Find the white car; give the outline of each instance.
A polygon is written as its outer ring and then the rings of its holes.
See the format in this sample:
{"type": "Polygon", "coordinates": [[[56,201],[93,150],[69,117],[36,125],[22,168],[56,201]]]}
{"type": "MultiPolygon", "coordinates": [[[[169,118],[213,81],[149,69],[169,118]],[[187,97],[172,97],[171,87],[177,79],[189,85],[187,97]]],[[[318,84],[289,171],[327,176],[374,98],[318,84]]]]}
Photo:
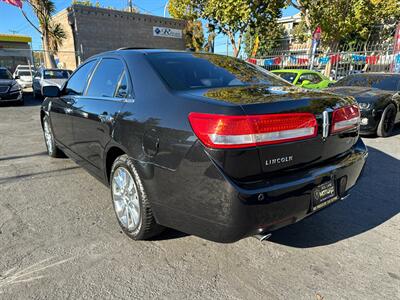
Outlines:
{"type": "Polygon", "coordinates": [[[43,86],[53,85],[57,86],[61,89],[62,85],[67,81],[72,72],[71,70],[63,69],[51,69],[39,68],[35,75],[33,79],[32,86],[33,94],[34,98],[43,98],[42,90],[43,86]]]}
{"type": "Polygon", "coordinates": [[[32,65],[18,65],[15,70],[13,74],[13,77],[17,76],[18,71],[23,70],[27,71],[26,70],[30,71],[34,74],[36,70],[34,66],[32,65]]]}
{"type": "Polygon", "coordinates": [[[32,87],[32,80],[34,73],[29,70],[21,69],[23,70],[19,70],[14,73],[15,74],[14,77],[18,83],[23,89],[32,87]]]}

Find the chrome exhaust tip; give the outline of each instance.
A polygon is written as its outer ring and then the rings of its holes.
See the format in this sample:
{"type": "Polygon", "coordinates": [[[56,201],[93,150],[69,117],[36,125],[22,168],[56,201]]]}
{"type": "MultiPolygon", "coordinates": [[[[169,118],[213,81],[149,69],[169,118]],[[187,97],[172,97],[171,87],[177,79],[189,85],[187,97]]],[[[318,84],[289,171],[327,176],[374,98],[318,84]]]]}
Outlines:
{"type": "Polygon", "coordinates": [[[273,235],[270,233],[266,234],[258,234],[253,236],[261,242],[266,241],[273,235]]]}

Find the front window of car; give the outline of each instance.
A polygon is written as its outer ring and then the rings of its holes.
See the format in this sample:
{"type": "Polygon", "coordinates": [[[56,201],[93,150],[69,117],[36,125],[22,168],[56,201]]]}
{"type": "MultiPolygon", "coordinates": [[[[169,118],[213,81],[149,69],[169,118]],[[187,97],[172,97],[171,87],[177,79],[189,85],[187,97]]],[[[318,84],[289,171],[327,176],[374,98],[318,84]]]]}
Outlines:
{"type": "Polygon", "coordinates": [[[277,72],[273,74],[277,75],[283,79],[291,83],[293,83],[297,76],[297,73],[291,72],[277,72]]]}
{"type": "Polygon", "coordinates": [[[97,61],[93,60],[86,63],[80,67],[79,68],[71,77],[68,81],[65,87],[64,92],[66,95],[82,95],[86,85],[87,80],[96,62],[97,61]]]}
{"type": "Polygon", "coordinates": [[[377,74],[372,74],[364,75],[360,74],[358,75],[351,75],[343,78],[333,85],[334,87],[351,86],[368,87],[375,88],[383,90],[394,91],[399,87],[400,83],[400,76],[393,75],[377,74]]]}
{"type": "Polygon", "coordinates": [[[214,88],[234,86],[241,86],[263,84],[271,86],[288,86],[289,84],[278,77],[270,74],[262,69],[235,58],[218,55],[209,54],[187,53],[178,53],[152,53],[147,56],[152,66],[172,89],[179,90],[185,90],[207,88],[214,88]]]}
{"type": "Polygon", "coordinates": [[[44,73],[44,79],[68,79],[69,75],[68,71],[64,70],[45,70],[44,73]]]}
{"type": "Polygon", "coordinates": [[[0,69],[0,79],[5,80],[9,80],[13,79],[13,76],[12,75],[8,70],[4,69],[0,69]]]}

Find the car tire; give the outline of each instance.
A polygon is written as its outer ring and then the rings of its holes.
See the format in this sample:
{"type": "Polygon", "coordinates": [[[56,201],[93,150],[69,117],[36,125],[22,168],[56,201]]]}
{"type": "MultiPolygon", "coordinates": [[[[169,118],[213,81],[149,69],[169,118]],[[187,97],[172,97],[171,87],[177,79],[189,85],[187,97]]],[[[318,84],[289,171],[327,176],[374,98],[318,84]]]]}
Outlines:
{"type": "Polygon", "coordinates": [[[19,102],[18,100],[18,105],[20,106],[24,106],[24,98],[23,96],[19,102]]]}
{"type": "Polygon", "coordinates": [[[43,119],[43,133],[48,155],[51,157],[55,158],[64,157],[64,156],[61,150],[57,147],[51,127],[49,119],[50,118],[46,115],[43,119]]]}
{"type": "Polygon", "coordinates": [[[32,91],[33,95],[33,98],[37,100],[41,100],[42,98],[42,97],[41,93],[37,93],[33,88],[33,93],[32,91]]]}
{"type": "Polygon", "coordinates": [[[377,130],[377,135],[380,137],[387,137],[391,135],[395,123],[396,111],[396,107],[391,103],[387,105],[382,114],[381,119],[378,125],[377,130]]]}
{"type": "Polygon", "coordinates": [[[156,223],[147,194],[145,190],[137,170],[134,165],[133,160],[126,155],[122,155],[115,160],[112,166],[110,177],[110,187],[113,206],[118,223],[126,235],[135,240],[144,240],[149,239],[157,235],[163,231],[164,227],[156,223]]]}

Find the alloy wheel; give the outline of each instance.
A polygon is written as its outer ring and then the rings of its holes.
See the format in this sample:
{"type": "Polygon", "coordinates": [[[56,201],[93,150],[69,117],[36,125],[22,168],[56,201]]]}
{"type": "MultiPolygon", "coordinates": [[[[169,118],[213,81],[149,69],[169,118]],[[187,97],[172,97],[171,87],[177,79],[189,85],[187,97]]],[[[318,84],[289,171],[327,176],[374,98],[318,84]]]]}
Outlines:
{"type": "Polygon", "coordinates": [[[138,190],[134,181],[133,177],[127,169],[123,167],[118,167],[113,174],[112,183],[112,193],[114,205],[115,212],[119,221],[125,229],[129,231],[133,231],[139,226],[140,220],[140,207],[138,190]]]}

